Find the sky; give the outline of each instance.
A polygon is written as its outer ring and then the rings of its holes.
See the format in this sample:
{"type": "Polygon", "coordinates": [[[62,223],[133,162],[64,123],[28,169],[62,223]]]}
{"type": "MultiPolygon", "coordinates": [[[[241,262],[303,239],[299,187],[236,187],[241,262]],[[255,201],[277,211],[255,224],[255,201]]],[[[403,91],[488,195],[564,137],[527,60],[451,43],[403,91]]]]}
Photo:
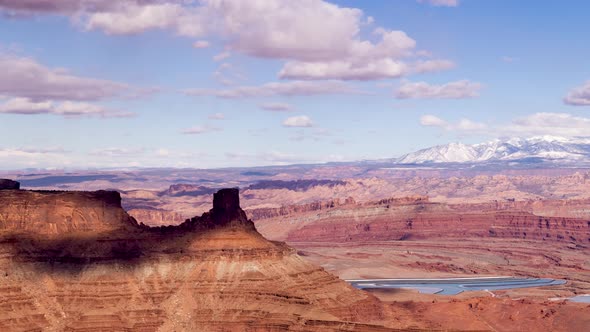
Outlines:
{"type": "Polygon", "coordinates": [[[113,1],[85,0],[0,0],[0,169],[46,168],[51,169],[78,169],[140,167],[186,167],[203,168],[333,162],[397,157],[419,149],[451,142],[476,143],[498,138],[549,135],[573,138],[590,136],[590,45],[588,41],[590,2],[582,0],[555,1],[511,0],[382,0],[378,1],[264,0],[135,0],[113,1]]]}

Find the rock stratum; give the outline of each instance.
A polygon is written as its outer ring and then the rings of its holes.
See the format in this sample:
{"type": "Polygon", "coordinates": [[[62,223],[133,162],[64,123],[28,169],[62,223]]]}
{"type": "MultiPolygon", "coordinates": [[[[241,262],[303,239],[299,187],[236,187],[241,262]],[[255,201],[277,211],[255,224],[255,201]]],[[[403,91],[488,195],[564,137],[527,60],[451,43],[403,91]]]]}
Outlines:
{"type": "MultiPolygon", "coordinates": [[[[255,209],[248,212],[264,235],[270,238],[290,242],[303,242],[307,241],[343,243],[347,242],[415,240],[483,238],[498,238],[531,240],[549,242],[574,243],[587,247],[590,243],[590,220],[583,218],[544,216],[532,214],[534,203],[518,202],[499,202],[484,204],[447,204],[430,202],[427,197],[415,196],[413,197],[385,199],[379,201],[359,204],[350,199],[343,203],[331,201],[327,202],[277,208],[255,209]]],[[[545,204],[545,210],[557,210],[572,209],[577,205],[545,204]]]]}
{"type": "Polygon", "coordinates": [[[238,189],[223,189],[214,194],[213,209],[199,217],[192,218],[177,226],[151,228],[138,223],[121,208],[119,193],[106,191],[84,192],[23,191],[14,189],[0,192],[0,331],[394,331],[382,325],[391,311],[373,296],[353,288],[343,281],[299,257],[294,250],[282,243],[269,241],[262,237],[240,207],[238,189]]]}

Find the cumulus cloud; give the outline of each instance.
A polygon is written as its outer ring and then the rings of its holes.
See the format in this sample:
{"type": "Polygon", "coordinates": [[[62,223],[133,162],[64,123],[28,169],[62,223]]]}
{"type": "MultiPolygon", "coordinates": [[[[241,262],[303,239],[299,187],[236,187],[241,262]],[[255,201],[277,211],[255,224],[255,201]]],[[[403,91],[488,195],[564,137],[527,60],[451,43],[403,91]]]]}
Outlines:
{"type": "Polygon", "coordinates": [[[103,30],[106,34],[134,34],[157,29],[168,29],[173,31],[182,36],[197,37],[204,35],[209,22],[206,8],[202,7],[196,7],[184,6],[180,3],[172,1],[168,2],[151,2],[123,1],[106,8],[95,11],[91,11],[87,16],[85,27],[90,30],[97,29],[103,30]]]}
{"type": "Polygon", "coordinates": [[[281,103],[276,102],[272,103],[264,103],[258,106],[263,110],[275,112],[288,112],[293,110],[292,106],[286,103],[281,103]]]}
{"type": "Polygon", "coordinates": [[[461,80],[459,81],[451,82],[441,85],[434,85],[424,82],[404,82],[399,88],[396,93],[396,97],[400,99],[456,99],[473,98],[479,96],[479,92],[482,86],[480,83],[474,82],[467,80],[461,80]]]}
{"type": "Polygon", "coordinates": [[[457,122],[449,122],[433,115],[425,115],[420,118],[420,123],[424,126],[436,127],[447,131],[465,135],[466,134],[483,134],[496,137],[515,136],[519,136],[524,137],[528,136],[551,135],[566,137],[584,137],[590,136],[590,118],[576,116],[566,113],[535,113],[527,116],[514,119],[508,123],[488,125],[476,122],[466,119],[462,119],[457,122]]]}
{"type": "Polygon", "coordinates": [[[286,63],[279,73],[279,78],[312,80],[315,79],[369,80],[400,77],[408,73],[408,65],[400,59],[411,55],[411,51],[417,43],[403,31],[391,31],[379,28],[373,32],[381,39],[376,44],[367,40],[353,39],[349,41],[348,50],[333,59],[309,61],[291,61],[286,63]]]}
{"type": "Polygon", "coordinates": [[[416,0],[420,3],[427,3],[433,6],[453,7],[455,7],[459,5],[459,0],[416,0]]]}
{"type": "Polygon", "coordinates": [[[312,121],[309,117],[305,115],[300,115],[302,116],[296,116],[290,117],[286,119],[282,122],[282,125],[286,127],[310,127],[314,126],[312,121]]]}
{"type": "MultiPolygon", "coordinates": [[[[47,0],[26,0],[27,5],[19,5],[17,0],[0,0],[0,8],[33,12],[51,12],[67,14],[86,29],[103,31],[108,34],[134,34],[152,30],[167,30],[179,35],[194,38],[210,37],[223,42],[226,52],[216,55],[216,62],[228,56],[230,51],[261,58],[279,59],[288,61],[280,71],[279,76],[288,79],[313,80],[325,79],[368,80],[400,77],[410,72],[405,58],[419,54],[413,50],[417,43],[403,31],[375,28],[371,37],[361,33],[362,28],[373,24],[373,17],[367,17],[360,9],[343,7],[321,0],[276,0],[254,1],[212,0],[191,1],[169,0],[134,0],[101,2],[97,0],[61,0],[52,5],[47,0]]],[[[448,64],[423,64],[418,71],[449,69],[448,64]]],[[[429,0],[434,5],[456,5],[458,1],[444,0],[429,0]]],[[[199,39],[193,46],[199,48],[209,46],[208,42],[199,39]]]]}
{"type": "Polygon", "coordinates": [[[65,101],[57,103],[52,101],[33,101],[27,98],[12,98],[1,104],[0,105],[0,113],[11,114],[31,115],[40,114],[47,114],[58,115],[66,117],[89,117],[96,116],[105,118],[108,117],[130,117],[136,114],[129,112],[124,112],[108,109],[101,106],[91,104],[83,102],[65,101]]]}
{"type": "Polygon", "coordinates": [[[577,106],[590,106],[590,80],[581,86],[573,89],[565,96],[564,101],[567,104],[577,106]]]}
{"type": "Polygon", "coordinates": [[[65,100],[90,101],[136,93],[129,85],[112,81],[76,76],[61,68],[48,68],[30,58],[18,57],[12,55],[0,54],[0,95],[4,95],[27,98],[34,100],[65,100]]]}
{"type": "Polygon", "coordinates": [[[181,132],[184,134],[191,135],[196,135],[208,133],[218,131],[222,131],[223,129],[222,128],[205,125],[206,126],[197,126],[182,130],[181,132]]]}
{"type": "Polygon", "coordinates": [[[345,83],[338,81],[290,81],[288,82],[272,82],[257,86],[242,86],[226,89],[190,89],[184,90],[184,94],[195,96],[215,96],[221,98],[238,98],[259,97],[282,96],[303,96],[327,94],[362,94],[363,92],[356,89],[345,83]]]}
{"type": "Polygon", "coordinates": [[[360,80],[370,80],[401,77],[407,73],[407,66],[405,63],[388,58],[369,61],[362,61],[348,60],[324,62],[287,62],[279,73],[279,77],[283,79],[302,79],[306,80],[325,79],[360,80]]]}

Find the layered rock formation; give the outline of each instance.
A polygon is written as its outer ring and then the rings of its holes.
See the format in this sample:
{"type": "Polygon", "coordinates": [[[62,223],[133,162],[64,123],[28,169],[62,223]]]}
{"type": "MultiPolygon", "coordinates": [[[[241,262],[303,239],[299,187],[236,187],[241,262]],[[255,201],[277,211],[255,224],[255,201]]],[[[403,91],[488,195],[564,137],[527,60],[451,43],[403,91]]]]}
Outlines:
{"type": "Polygon", "coordinates": [[[170,225],[177,225],[185,221],[187,218],[182,214],[172,211],[158,209],[142,208],[136,208],[126,211],[137,220],[147,225],[153,226],[170,225]]]}
{"type": "Polygon", "coordinates": [[[0,195],[0,222],[0,232],[25,233],[29,236],[33,234],[47,236],[62,236],[69,233],[114,231],[121,228],[133,227],[137,223],[121,207],[121,197],[118,192],[110,191],[82,192],[47,191],[1,190],[0,195]]]}
{"type": "Polygon", "coordinates": [[[257,220],[257,225],[266,236],[290,242],[312,241],[319,242],[377,241],[418,239],[490,237],[497,238],[517,238],[533,240],[580,243],[587,245],[590,241],[590,220],[577,218],[537,216],[529,212],[497,209],[482,209],[481,203],[472,208],[469,204],[459,205],[449,205],[429,202],[424,196],[415,198],[382,200],[371,204],[362,204],[338,206],[323,210],[319,213],[308,205],[282,208],[278,211],[293,211],[293,213],[278,213],[276,217],[266,209],[250,212],[252,216],[262,218],[268,215],[272,218],[257,220]]]}
{"type": "Polygon", "coordinates": [[[294,250],[282,243],[268,241],[262,237],[240,207],[237,188],[218,191],[214,196],[213,209],[199,217],[188,220],[178,226],[151,228],[137,223],[120,208],[120,196],[113,192],[96,192],[92,193],[9,191],[1,191],[0,251],[0,331],[42,330],[47,331],[339,331],[390,331],[382,325],[388,312],[376,298],[354,288],[323,270],[301,259],[294,250]]]}

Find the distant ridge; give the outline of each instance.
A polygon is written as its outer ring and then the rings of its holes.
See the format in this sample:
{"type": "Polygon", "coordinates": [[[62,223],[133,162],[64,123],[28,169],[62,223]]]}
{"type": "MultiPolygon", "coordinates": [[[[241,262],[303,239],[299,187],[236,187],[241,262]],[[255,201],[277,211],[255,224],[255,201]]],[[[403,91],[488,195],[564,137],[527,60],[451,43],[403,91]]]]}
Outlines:
{"type": "Polygon", "coordinates": [[[513,161],[530,159],[551,160],[570,162],[590,162],[590,138],[567,138],[551,136],[537,136],[539,137],[523,138],[497,139],[483,143],[470,145],[461,143],[453,143],[431,147],[407,154],[395,160],[397,163],[406,164],[439,163],[471,163],[491,161],[513,161]]]}

